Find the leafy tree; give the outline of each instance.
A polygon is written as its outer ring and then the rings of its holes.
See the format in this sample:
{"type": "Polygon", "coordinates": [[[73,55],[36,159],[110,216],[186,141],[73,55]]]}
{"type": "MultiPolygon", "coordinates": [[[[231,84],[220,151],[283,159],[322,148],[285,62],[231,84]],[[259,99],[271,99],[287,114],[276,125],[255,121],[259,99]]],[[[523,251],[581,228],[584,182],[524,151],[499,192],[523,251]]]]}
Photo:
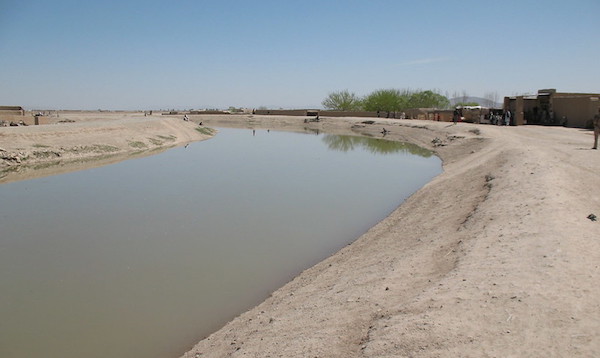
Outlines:
{"type": "Polygon", "coordinates": [[[329,94],[325,100],[323,100],[322,104],[325,108],[333,110],[348,111],[353,111],[361,109],[361,100],[354,93],[350,93],[347,89],[342,91],[329,93],[329,94]]]}
{"type": "Polygon", "coordinates": [[[450,102],[446,97],[442,95],[429,90],[424,91],[420,91],[412,93],[409,98],[407,106],[409,108],[440,108],[438,109],[449,108],[450,102]]]}
{"type": "Polygon", "coordinates": [[[406,108],[407,100],[407,91],[402,92],[396,89],[381,89],[373,92],[367,96],[363,101],[364,110],[369,111],[380,111],[389,112],[400,111],[406,108]]]}
{"type": "Polygon", "coordinates": [[[461,107],[470,106],[479,106],[479,103],[475,102],[459,102],[455,104],[457,105],[455,106],[463,106],[461,107]]]}
{"type": "Polygon", "coordinates": [[[322,103],[325,108],[336,110],[344,110],[349,111],[358,110],[388,112],[396,112],[405,110],[409,108],[448,108],[450,104],[449,98],[431,90],[423,91],[413,91],[406,89],[402,90],[394,89],[381,89],[372,92],[362,100],[354,94],[347,90],[330,93],[322,103]]]}

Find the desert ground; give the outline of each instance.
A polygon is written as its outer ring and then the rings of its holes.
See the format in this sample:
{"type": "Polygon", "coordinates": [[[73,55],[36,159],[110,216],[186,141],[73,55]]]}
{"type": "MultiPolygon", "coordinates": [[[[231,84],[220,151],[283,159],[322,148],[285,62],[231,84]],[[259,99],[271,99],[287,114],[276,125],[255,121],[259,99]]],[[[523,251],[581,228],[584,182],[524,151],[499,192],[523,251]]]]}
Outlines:
{"type": "Polygon", "coordinates": [[[111,116],[73,115],[75,122],[44,126],[0,128],[0,145],[5,180],[19,180],[36,173],[35,164],[51,163],[46,156],[32,154],[38,150],[57,151],[61,160],[39,170],[78,170],[86,166],[103,165],[102,160],[120,160],[211,136],[212,132],[199,132],[196,128],[229,127],[380,136],[383,127],[390,132],[384,136],[391,140],[408,141],[433,150],[443,161],[443,172],[407,199],[394,212],[347,247],[305,271],[269,296],[263,303],[243,313],[193,347],[182,357],[600,357],[600,221],[591,220],[600,215],[600,151],[590,150],[593,143],[592,131],[573,128],[529,126],[511,127],[425,121],[352,118],[321,118],[320,122],[305,123],[303,117],[287,117],[240,115],[191,116],[192,122],[183,122],[180,116],[111,116]],[[119,155],[107,159],[92,150],[71,150],[83,146],[114,148],[119,155]]]}
{"type": "Polygon", "coordinates": [[[210,128],[200,128],[197,124],[181,120],[182,116],[168,118],[157,115],[146,117],[143,112],[64,112],[58,117],[54,115],[42,118],[45,125],[34,126],[0,127],[0,183],[58,174],[113,163],[127,159],[154,154],[172,147],[199,140],[210,138],[214,133],[210,128]]]}

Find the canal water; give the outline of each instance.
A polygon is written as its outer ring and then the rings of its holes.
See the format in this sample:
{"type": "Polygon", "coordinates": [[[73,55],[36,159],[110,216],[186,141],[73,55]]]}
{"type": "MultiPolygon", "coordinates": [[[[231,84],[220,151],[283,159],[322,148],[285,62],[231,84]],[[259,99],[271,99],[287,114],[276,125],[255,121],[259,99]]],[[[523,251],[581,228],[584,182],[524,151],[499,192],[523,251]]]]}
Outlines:
{"type": "Polygon", "coordinates": [[[222,128],[215,138],[172,149],[157,155],[78,172],[0,185],[0,357],[175,358],[232,318],[264,300],[268,294],[304,270],[348,244],[385,217],[406,198],[441,171],[441,161],[430,152],[415,146],[374,138],[222,128]]]}

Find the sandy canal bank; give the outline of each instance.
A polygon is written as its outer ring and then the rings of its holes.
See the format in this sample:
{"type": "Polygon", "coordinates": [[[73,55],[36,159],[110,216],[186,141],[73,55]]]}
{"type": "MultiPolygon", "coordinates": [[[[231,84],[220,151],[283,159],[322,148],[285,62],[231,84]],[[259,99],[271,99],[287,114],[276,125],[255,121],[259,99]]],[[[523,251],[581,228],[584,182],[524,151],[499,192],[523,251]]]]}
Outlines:
{"type": "Polygon", "coordinates": [[[195,346],[183,357],[502,357],[593,357],[600,353],[600,222],[587,219],[590,214],[600,215],[600,152],[589,150],[593,141],[590,131],[558,127],[499,127],[461,123],[456,126],[438,122],[377,120],[373,125],[360,124],[364,119],[324,119],[319,123],[301,123],[295,118],[261,118],[254,116],[232,118],[204,116],[192,119],[203,121],[204,125],[239,126],[255,129],[281,129],[379,136],[383,127],[390,131],[388,139],[407,141],[435,150],[444,162],[444,172],[413,195],[393,213],[349,246],[304,272],[274,293],[263,303],[239,316],[195,346]]]}
{"type": "MultiPolygon", "coordinates": [[[[262,130],[282,130],[380,136],[383,127],[390,131],[386,139],[408,141],[436,151],[444,162],[444,172],[405,201],[399,208],[353,243],[324,261],[308,269],[256,307],[244,313],[196,345],[183,357],[510,357],[591,357],[600,355],[600,222],[587,219],[591,213],[600,217],[600,152],[589,150],[593,141],[591,131],[558,127],[499,127],[461,123],[455,126],[437,122],[377,119],[374,124],[363,124],[364,118],[323,119],[317,123],[304,123],[301,117],[192,116],[192,120],[205,126],[228,126],[262,130]]],[[[0,128],[2,163],[4,182],[105,164],[103,160],[118,160],[209,137],[197,131],[198,124],[181,121],[180,117],[154,116],[147,119],[140,113],[123,115],[70,114],[75,122],[45,126],[0,128]],[[20,156],[20,164],[9,158],[12,152],[20,156]],[[82,159],[102,159],[91,162],[82,159]]]]}
{"type": "Polygon", "coordinates": [[[0,183],[58,174],[113,163],[127,159],[154,154],[170,148],[194,141],[210,138],[213,134],[209,128],[200,128],[197,124],[176,118],[157,115],[145,117],[143,113],[119,112],[66,112],[57,117],[44,118],[44,122],[52,124],[36,126],[0,127],[0,183]]]}

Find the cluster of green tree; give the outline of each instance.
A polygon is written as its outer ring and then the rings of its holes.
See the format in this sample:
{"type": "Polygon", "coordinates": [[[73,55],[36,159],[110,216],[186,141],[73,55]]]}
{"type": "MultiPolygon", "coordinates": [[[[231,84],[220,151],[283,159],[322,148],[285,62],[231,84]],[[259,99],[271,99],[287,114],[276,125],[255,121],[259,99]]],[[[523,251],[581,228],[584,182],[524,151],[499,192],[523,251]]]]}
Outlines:
{"type": "Polygon", "coordinates": [[[434,108],[445,109],[450,106],[450,102],[448,98],[440,94],[430,90],[422,91],[418,91],[391,89],[379,89],[363,97],[360,97],[346,90],[330,93],[322,103],[325,108],[333,110],[348,111],[370,111],[399,112],[411,108],[434,108]]]}
{"type": "Polygon", "coordinates": [[[458,102],[454,105],[463,107],[474,106],[479,106],[479,103],[477,102],[471,101],[473,102],[458,102]]]}

